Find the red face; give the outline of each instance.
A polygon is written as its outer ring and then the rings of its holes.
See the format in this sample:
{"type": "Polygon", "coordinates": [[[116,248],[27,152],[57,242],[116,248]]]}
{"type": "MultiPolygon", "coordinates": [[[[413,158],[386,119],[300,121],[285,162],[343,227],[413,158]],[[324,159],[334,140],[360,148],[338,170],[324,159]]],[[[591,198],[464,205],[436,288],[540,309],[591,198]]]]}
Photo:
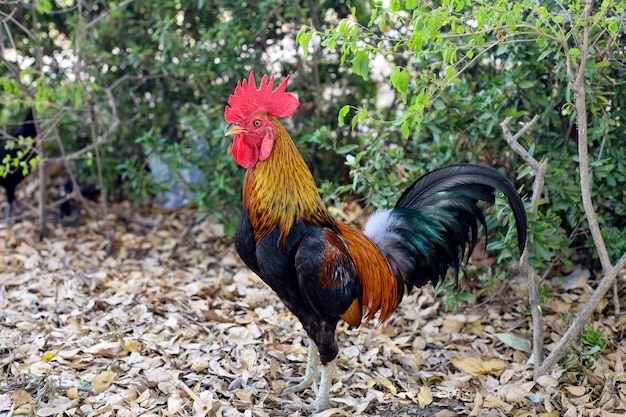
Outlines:
{"type": "Polygon", "coordinates": [[[235,135],[232,150],[232,154],[235,161],[244,168],[249,169],[255,167],[258,162],[268,158],[272,150],[274,142],[276,128],[264,113],[256,113],[241,122],[231,124],[226,127],[225,135],[235,135]]]}

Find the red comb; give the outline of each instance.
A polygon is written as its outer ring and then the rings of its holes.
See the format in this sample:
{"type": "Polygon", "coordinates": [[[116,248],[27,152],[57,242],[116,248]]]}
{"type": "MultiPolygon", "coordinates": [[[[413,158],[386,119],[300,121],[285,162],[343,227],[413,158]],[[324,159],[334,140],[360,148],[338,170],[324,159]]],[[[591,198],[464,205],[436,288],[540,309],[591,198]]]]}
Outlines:
{"type": "Polygon", "coordinates": [[[292,94],[286,92],[289,75],[274,91],[274,74],[270,78],[266,75],[264,75],[258,88],[256,86],[253,70],[247,80],[239,81],[234,92],[230,97],[224,115],[225,119],[227,123],[236,123],[245,119],[251,114],[257,112],[263,112],[278,118],[283,118],[292,115],[300,104],[297,98],[292,94]]]}

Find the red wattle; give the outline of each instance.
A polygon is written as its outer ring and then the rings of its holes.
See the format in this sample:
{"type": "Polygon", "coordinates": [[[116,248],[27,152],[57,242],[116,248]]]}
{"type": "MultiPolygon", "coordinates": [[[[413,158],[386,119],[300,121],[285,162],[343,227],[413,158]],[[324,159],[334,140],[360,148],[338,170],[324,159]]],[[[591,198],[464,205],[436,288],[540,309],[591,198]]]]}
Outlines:
{"type": "Polygon", "coordinates": [[[237,164],[246,169],[253,168],[259,160],[258,155],[258,151],[256,147],[251,145],[247,143],[242,139],[241,135],[236,135],[234,139],[232,149],[232,153],[233,157],[237,164]]]}

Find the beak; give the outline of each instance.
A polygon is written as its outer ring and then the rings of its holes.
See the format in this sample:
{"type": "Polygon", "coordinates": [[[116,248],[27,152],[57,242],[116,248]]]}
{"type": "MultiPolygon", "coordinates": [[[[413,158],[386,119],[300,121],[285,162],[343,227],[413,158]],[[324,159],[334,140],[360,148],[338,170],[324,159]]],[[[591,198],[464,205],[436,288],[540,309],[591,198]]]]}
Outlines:
{"type": "Polygon", "coordinates": [[[247,130],[235,124],[230,124],[225,128],[224,132],[225,136],[237,135],[238,134],[244,132],[248,131],[247,130]]]}

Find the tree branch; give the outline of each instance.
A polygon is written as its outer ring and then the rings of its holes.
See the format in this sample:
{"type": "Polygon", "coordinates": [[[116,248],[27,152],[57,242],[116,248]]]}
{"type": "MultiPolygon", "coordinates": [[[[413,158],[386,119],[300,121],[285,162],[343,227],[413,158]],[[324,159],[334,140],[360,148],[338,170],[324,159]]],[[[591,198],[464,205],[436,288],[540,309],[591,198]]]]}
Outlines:
{"type": "MultiPolygon", "coordinates": [[[[520,258],[520,267],[523,272],[528,278],[528,298],[532,316],[533,346],[533,354],[536,371],[543,361],[544,354],[543,349],[544,338],[542,312],[541,307],[538,289],[539,275],[529,263],[529,253],[528,240],[527,238],[525,249],[520,258]]],[[[519,138],[533,127],[539,119],[539,115],[535,115],[531,121],[526,124],[513,136],[507,126],[512,117],[508,117],[500,124],[504,137],[511,148],[515,152],[536,171],[533,187],[533,191],[530,211],[536,213],[538,210],[538,204],[541,198],[542,192],[545,182],[545,178],[548,162],[547,158],[540,162],[531,155],[519,142],[519,138]]],[[[535,372],[535,378],[539,376],[535,372]]]]}
{"type": "MultiPolygon", "coordinates": [[[[581,53],[575,79],[571,88],[574,93],[578,134],[579,171],[582,199],[585,213],[589,226],[590,232],[594,241],[603,270],[608,271],[612,266],[600,229],[591,196],[592,185],[590,179],[589,153],[588,152],[587,109],[585,85],[585,81],[586,63],[589,52],[589,39],[590,27],[583,27],[583,35],[578,46],[581,53]]],[[[591,3],[587,1],[583,13],[583,21],[589,21],[590,15],[591,3]]]]}

